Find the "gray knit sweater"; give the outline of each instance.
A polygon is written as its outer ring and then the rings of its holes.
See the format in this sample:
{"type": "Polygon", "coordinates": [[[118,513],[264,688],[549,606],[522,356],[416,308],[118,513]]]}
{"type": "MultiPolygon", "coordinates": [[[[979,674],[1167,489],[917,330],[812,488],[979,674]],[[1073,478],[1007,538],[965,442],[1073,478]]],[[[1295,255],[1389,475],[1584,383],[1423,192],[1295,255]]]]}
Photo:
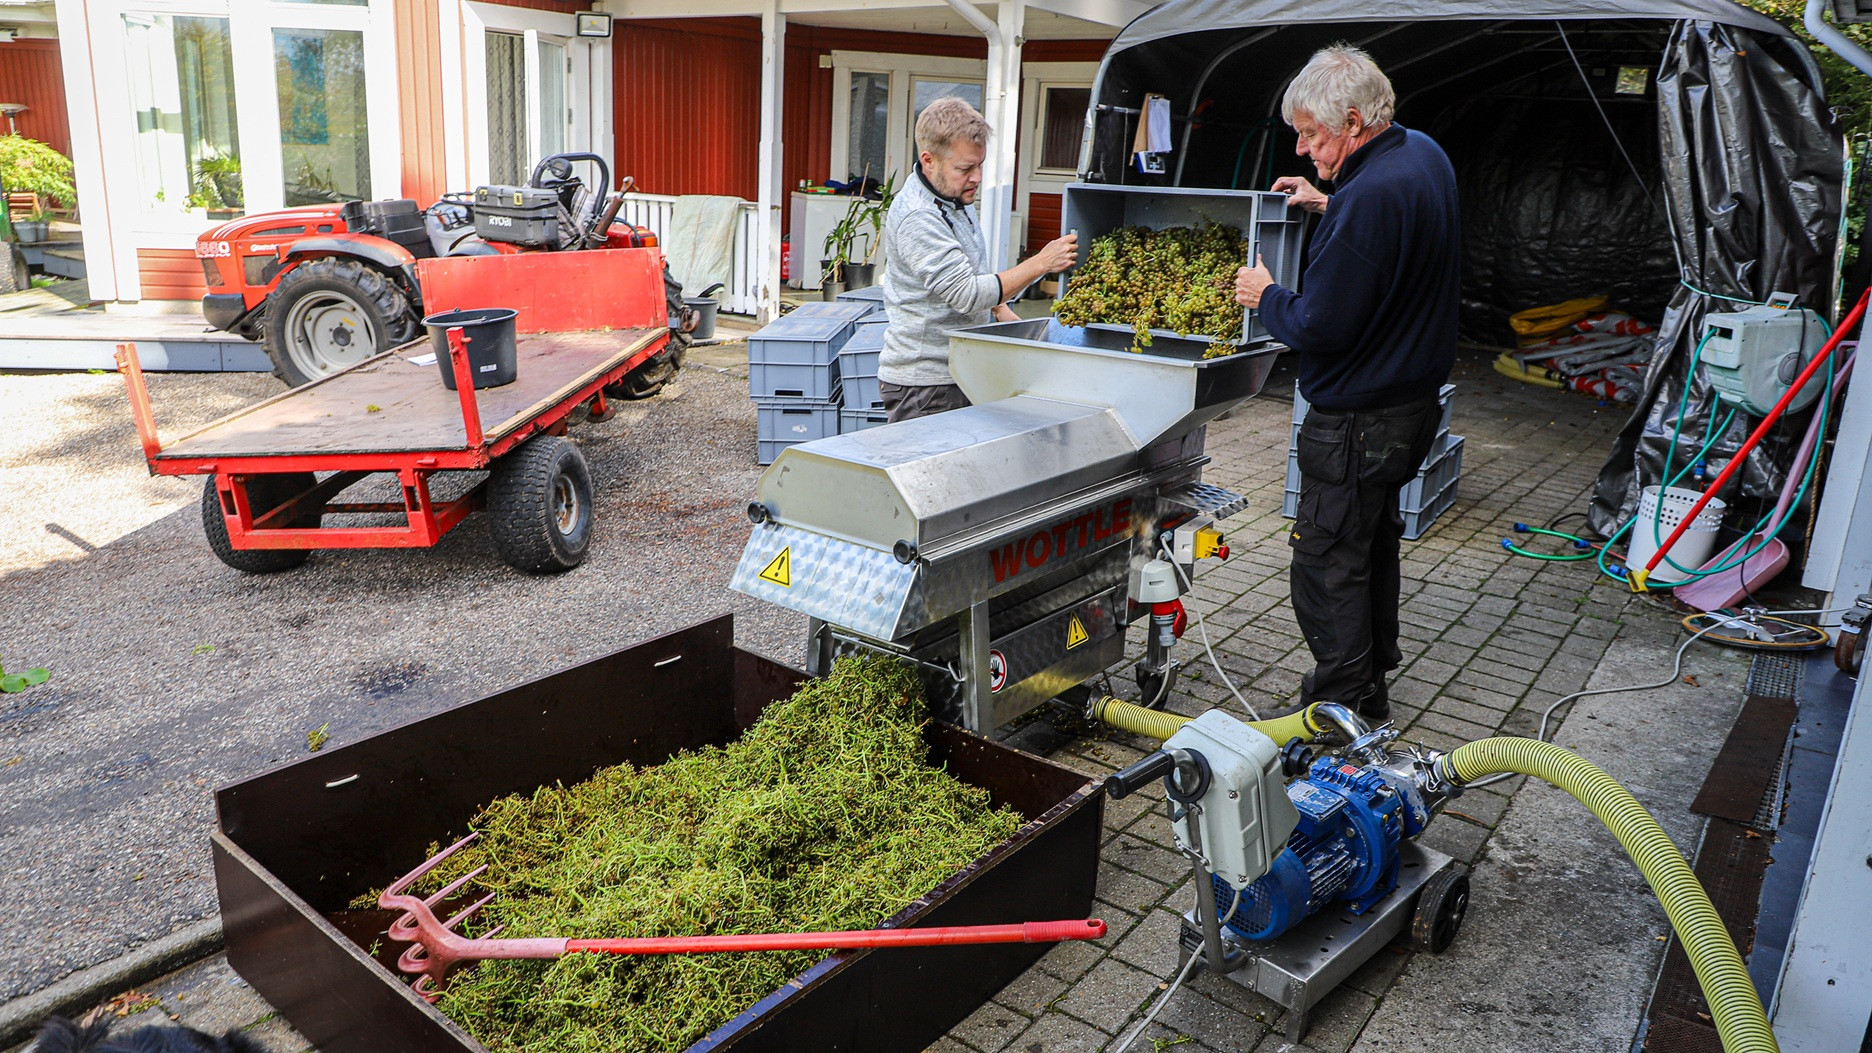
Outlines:
{"type": "Polygon", "coordinates": [[[884,233],[885,264],[882,286],[889,321],[879,362],[880,381],[903,386],[929,386],[955,383],[948,369],[948,331],[960,327],[992,322],[992,308],[1004,299],[1000,279],[989,270],[982,232],[974,208],[937,195],[918,168],[892,202],[884,233]]]}

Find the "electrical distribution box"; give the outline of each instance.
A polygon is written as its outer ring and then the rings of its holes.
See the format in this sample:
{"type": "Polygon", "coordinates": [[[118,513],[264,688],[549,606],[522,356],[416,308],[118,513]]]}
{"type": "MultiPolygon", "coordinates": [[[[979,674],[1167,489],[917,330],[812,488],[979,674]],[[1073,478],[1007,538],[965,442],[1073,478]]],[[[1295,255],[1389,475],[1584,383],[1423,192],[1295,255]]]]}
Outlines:
{"type": "Polygon", "coordinates": [[[475,192],[473,210],[477,234],[484,240],[531,246],[555,245],[558,237],[558,217],[559,197],[555,191],[542,188],[493,185],[478,187],[475,192]]]}
{"type": "MultiPolygon", "coordinates": [[[[1163,745],[1166,750],[1188,749],[1202,754],[1211,768],[1213,783],[1202,799],[1199,823],[1201,850],[1213,873],[1234,888],[1244,888],[1269,872],[1299,822],[1298,811],[1286,792],[1278,743],[1219,710],[1211,710],[1185,724],[1163,745]]],[[[1175,837],[1181,848],[1190,849],[1189,812],[1172,826],[1175,837]]]]}
{"type": "MultiPolygon", "coordinates": [[[[1737,312],[1713,314],[1706,318],[1706,337],[1700,361],[1710,385],[1722,399],[1758,417],[1768,414],[1828,339],[1826,327],[1820,316],[1806,309],[1759,306],[1737,312]]],[[[1791,413],[1805,409],[1818,397],[1825,383],[1817,374],[1795,396],[1786,409],[1791,413]]]]}

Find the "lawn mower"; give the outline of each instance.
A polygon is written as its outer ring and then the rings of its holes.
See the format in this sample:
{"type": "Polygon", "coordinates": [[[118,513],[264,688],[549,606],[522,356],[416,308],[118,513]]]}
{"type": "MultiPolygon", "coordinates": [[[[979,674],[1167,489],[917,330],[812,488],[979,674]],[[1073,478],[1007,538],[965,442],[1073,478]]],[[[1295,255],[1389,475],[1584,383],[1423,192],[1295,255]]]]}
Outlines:
{"type": "MultiPolygon", "coordinates": [[[[613,193],[608,165],[594,153],[566,153],[542,158],[523,186],[481,186],[471,194],[449,193],[425,210],[409,199],[337,202],[244,216],[206,231],[195,244],[209,290],[202,300],[204,316],[213,327],[263,343],[280,379],[296,388],[415,338],[425,311],[415,269],[418,259],[656,246],[656,236],[646,228],[613,223],[632,181],[613,193]],[[581,165],[596,171],[589,183],[574,168],[581,165]]],[[[655,394],[678,370],[694,321],[666,264],[662,273],[671,338],[664,350],[613,386],[612,397],[640,398],[655,394]]]]}

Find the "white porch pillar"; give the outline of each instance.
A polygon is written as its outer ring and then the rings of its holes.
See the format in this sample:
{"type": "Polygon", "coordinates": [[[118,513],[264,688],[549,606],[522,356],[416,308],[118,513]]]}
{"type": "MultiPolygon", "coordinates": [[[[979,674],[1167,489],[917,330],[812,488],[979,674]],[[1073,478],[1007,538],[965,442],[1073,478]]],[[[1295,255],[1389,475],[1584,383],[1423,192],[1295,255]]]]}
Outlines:
{"type": "MultiPolygon", "coordinates": [[[[136,299],[140,294],[136,254],[128,241],[119,241],[119,232],[128,222],[111,208],[112,204],[129,205],[130,198],[114,203],[106,183],[105,144],[98,107],[101,98],[93,87],[93,59],[88,4],[68,2],[55,7],[70,132],[70,147],[75,165],[74,179],[82,212],[82,240],[91,296],[98,300],[136,299]]],[[[131,168],[135,163],[128,150],[119,148],[131,168]]],[[[123,106],[120,95],[109,97],[123,106]]]]}
{"type": "Polygon", "coordinates": [[[758,307],[757,320],[763,323],[779,318],[781,302],[780,255],[782,232],[782,208],[788,191],[782,184],[783,175],[782,109],[784,88],[785,17],[780,10],[780,0],[765,0],[762,9],[762,68],[757,215],[758,307]]]}
{"type": "Polygon", "coordinates": [[[986,116],[994,130],[984,179],[981,209],[991,268],[997,272],[1012,265],[1011,239],[1017,165],[1017,144],[1021,107],[1021,48],[1024,32],[1025,0],[1001,0],[998,6],[998,40],[990,37],[985,101],[986,116]]]}

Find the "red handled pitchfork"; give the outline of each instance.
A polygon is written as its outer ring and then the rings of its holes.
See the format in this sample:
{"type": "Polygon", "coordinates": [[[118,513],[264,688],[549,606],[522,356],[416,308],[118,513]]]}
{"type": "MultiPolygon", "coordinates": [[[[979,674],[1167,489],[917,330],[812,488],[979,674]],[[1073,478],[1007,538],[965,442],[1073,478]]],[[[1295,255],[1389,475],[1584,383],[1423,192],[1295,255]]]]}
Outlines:
{"type": "Polygon", "coordinates": [[[499,928],[480,938],[463,937],[454,930],[494,898],[491,893],[445,920],[438,920],[432,909],[487,869],[484,864],[425,899],[407,893],[408,888],[478,835],[469,834],[388,887],[379,897],[380,907],[405,912],[388,929],[390,939],[413,944],[399,957],[398,968],[417,977],[410,986],[421,997],[434,1003],[447,974],[460,962],[496,959],[555,959],[571,953],[658,954],[795,950],[847,950],[859,948],[1004,943],[1034,943],[1097,939],[1106,933],[1106,924],[1099,919],[991,925],[845,931],[608,939],[530,938],[495,938],[499,928]]]}

